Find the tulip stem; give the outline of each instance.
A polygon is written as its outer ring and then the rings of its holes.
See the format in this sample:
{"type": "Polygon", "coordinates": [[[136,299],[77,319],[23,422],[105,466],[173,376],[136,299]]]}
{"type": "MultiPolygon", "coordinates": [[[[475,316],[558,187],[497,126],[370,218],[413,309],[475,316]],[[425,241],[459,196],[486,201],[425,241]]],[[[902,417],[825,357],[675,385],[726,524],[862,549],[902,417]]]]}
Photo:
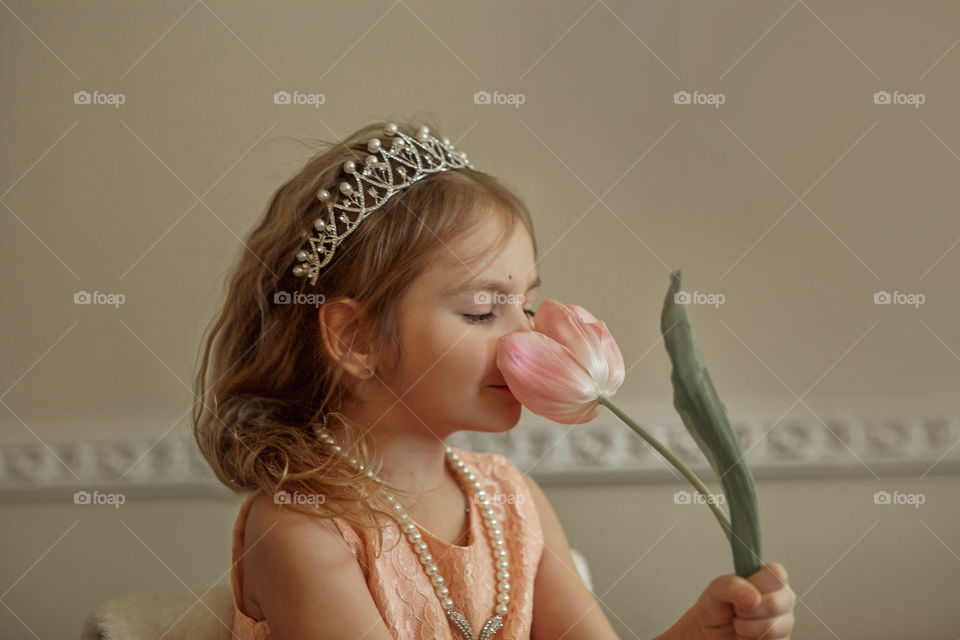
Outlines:
{"type": "Polygon", "coordinates": [[[732,532],[731,525],[725,513],[717,506],[713,497],[699,478],[680,460],[654,437],[616,406],[611,399],[605,396],[599,396],[599,403],[605,406],[646,441],[674,466],[704,497],[708,505],[713,512],[727,536],[731,540],[732,532]]]}

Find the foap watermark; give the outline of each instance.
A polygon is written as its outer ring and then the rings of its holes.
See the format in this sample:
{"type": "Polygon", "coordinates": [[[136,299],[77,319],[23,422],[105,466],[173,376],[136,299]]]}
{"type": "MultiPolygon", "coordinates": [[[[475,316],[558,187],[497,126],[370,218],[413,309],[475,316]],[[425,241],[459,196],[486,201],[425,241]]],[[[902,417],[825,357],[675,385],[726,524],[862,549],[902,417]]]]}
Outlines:
{"type": "Polygon", "coordinates": [[[325,494],[302,493],[296,491],[290,492],[282,490],[273,494],[273,499],[275,504],[289,504],[312,505],[314,506],[325,503],[325,494]]]}
{"type": "MultiPolygon", "coordinates": [[[[494,504],[501,505],[511,504],[523,505],[526,499],[526,496],[520,493],[499,493],[499,492],[491,494],[487,492],[486,496],[489,504],[494,504]]],[[[474,501],[480,504],[479,498],[475,495],[473,497],[474,501]]]]}
{"type": "Polygon", "coordinates": [[[117,109],[126,102],[125,94],[121,93],[103,93],[99,91],[81,91],[73,93],[73,103],[79,105],[103,105],[112,106],[117,109]]]}
{"type": "Polygon", "coordinates": [[[474,303],[480,305],[494,304],[495,305],[505,305],[522,306],[526,300],[524,294],[508,294],[497,291],[479,291],[474,294],[474,303]]]}
{"type": "Polygon", "coordinates": [[[312,106],[317,109],[325,103],[325,95],[321,93],[308,93],[297,91],[278,91],[273,94],[273,103],[279,105],[303,105],[312,106]]]}
{"type": "Polygon", "coordinates": [[[927,501],[924,493],[902,493],[898,491],[888,492],[890,491],[878,491],[873,494],[873,502],[877,505],[910,505],[917,509],[927,501]]]}
{"type": "Polygon", "coordinates": [[[725,303],[725,295],[721,293],[709,293],[696,291],[690,292],[681,290],[674,293],[674,304],[682,304],[686,305],[693,304],[702,304],[715,306],[715,308],[725,303]]]}
{"type": "Polygon", "coordinates": [[[721,93],[705,93],[698,91],[688,92],[690,91],[678,91],[673,94],[673,103],[679,105],[703,105],[712,106],[718,108],[725,103],[725,95],[721,93]]]}
{"type": "Polygon", "coordinates": [[[926,102],[925,94],[921,93],[905,93],[898,91],[888,92],[890,91],[876,91],[873,95],[873,103],[879,105],[905,105],[917,108],[926,102]]]}
{"type": "Polygon", "coordinates": [[[678,490],[673,495],[673,500],[674,504],[682,505],[695,504],[725,504],[725,494],[709,494],[706,496],[699,492],[693,492],[686,490],[678,490]]]}
{"type": "Polygon", "coordinates": [[[297,291],[292,292],[282,291],[275,291],[273,297],[274,304],[305,304],[318,307],[325,302],[325,294],[305,293],[297,291]]]}
{"type": "Polygon", "coordinates": [[[874,304],[892,304],[913,306],[916,308],[925,303],[925,295],[921,293],[908,293],[896,291],[891,292],[885,291],[879,291],[874,293],[874,304]]]}
{"type": "Polygon", "coordinates": [[[526,99],[524,93],[505,93],[497,91],[490,92],[486,91],[478,91],[473,94],[473,100],[474,104],[483,105],[506,105],[518,108],[525,103],[526,99]]]}
{"type": "Polygon", "coordinates": [[[118,508],[127,501],[124,493],[105,493],[95,490],[92,492],[82,490],[74,493],[73,500],[74,504],[83,505],[110,505],[118,508]]]}
{"type": "Polygon", "coordinates": [[[125,302],[125,295],[121,293],[108,293],[96,291],[92,292],[82,291],[76,291],[73,296],[74,304],[88,304],[111,305],[117,308],[125,302]]]}

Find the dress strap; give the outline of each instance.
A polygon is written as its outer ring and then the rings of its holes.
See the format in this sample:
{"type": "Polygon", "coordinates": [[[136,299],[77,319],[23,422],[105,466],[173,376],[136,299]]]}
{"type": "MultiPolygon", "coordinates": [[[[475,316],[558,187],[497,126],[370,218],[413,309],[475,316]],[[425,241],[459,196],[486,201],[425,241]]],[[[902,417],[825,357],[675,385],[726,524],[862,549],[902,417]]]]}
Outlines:
{"type": "Polygon", "coordinates": [[[354,556],[363,562],[363,541],[353,527],[347,522],[335,517],[331,519],[337,527],[354,556]]]}
{"type": "Polygon", "coordinates": [[[255,489],[247,495],[242,503],[233,527],[231,551],[231,582],[234,604],[237,611],[242,611],[242,568],[241,561],[244,551],[244,532],[248,513],[253,501],[261,490],[255,489]]]}

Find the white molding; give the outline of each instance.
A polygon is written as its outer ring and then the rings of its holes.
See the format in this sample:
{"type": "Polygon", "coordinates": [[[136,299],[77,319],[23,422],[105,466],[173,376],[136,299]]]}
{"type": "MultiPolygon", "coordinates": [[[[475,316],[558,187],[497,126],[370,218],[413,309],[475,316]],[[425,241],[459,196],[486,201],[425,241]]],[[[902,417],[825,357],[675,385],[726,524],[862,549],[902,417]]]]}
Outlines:
{"type": "MultiPolygon", "coordinates": [[[[960,473],[960,415],[939,415],[852,419],[848,418],[794,420],[746,419],[732,423],[754,478],[782,478],[840,476],[884,477],[894,475],[960,473]]],[[[231,496],[231,492],[217,482],[198,451],[190,433],[175,432],[161,438],[138,436],[93,440],[0,442],[0,500],[72,497],[76,490],[114,491],[137,496],[231,496]]],[[[458,431],[447,440],[454,447],[502,453],[543,484],[578,484],[648,482],[686,482],[672,466],[630,429],[613,419],[588,426],[555,424],[535,418],[502,435],[458,431]]],[[[643,426],[709,483],[713,474],[681,422],[649,422],[643,426]]]]}

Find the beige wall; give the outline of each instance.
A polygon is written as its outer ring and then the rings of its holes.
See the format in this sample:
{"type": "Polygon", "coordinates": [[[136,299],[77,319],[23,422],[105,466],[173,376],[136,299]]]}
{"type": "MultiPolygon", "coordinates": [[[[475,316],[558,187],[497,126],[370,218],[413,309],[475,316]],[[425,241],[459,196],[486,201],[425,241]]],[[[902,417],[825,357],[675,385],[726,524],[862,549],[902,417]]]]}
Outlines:
{"type": "MultiPolygon", "coordinates": [[[[372,119],[432,114],[475,164],[513,185],[535,213],[545,296],[583,304],[608,323],[633,369],[619,395],[650,415],[670,414],[669,367],[659,339],[659,311],[671,269],[682,269],[687,290],[724,294],[724,305],[691,309],[697,335],[731,416],[791,412],[810,421],[837,413],[956,413],[960,386],[959,219],[960,114],[960,7],[953,3],[720,3],[537,2],[445,3],[408,0],[396,3],[286,3],[267,12],[260,3],[8,3],[0,12],[4,111],[0,165],[3,317],[0,440],[45,442],[186,431],[190,379],[202,329],[216,307],[223,273],[271,193],[306,157],[296,139],[341,136],[372,119]],[[321,108],[273,104],[274,91],[324,93],[321,108]],[[121,307],[72,304],[75,291],[122,293],[121,307]],[[873,304],[878,290],[924,295],[921,307],[873,304]],[[73,104],[77,90],[124,95],[123,106],[73,104]],[[873,103],[877,90],[922,95],[920,108],[873,103]],[[722,106],[673,104],[676,91],[723,94],[722,106]],[[523,106],[473,104],[478,91],[522,94],[523,106]]],[[[954,596],[960,587],[957,475],[871,476],[762,481],[759,488],[769,558],[784,562],[804,603],[797,606],[798,638],[956,637],[960,623],[954,596]],[[881,509],[868,497],[880,489],[925,493],[922,509],[881,509]]],[[[178,588],[180,583],[133,535],[133,529],[186,583],[203,586],[220,579],[228,560],[227,536],[237,504],[228,500],[136,500],[116,513],[55,502],[10,501],[1,505],[0,637],[71,637],[84,613],[103,599],[132,591],[178,588]]],[[[730,571],[728,553],[705,510],[685,511],[669,500],[676,485],[553,487],[548,489],[575,545],[585,553],[621,638],[648,637],[666,628],[714,576],[730,571]],[[621,579],[639,552],[650,552],[621,579]]]]}

